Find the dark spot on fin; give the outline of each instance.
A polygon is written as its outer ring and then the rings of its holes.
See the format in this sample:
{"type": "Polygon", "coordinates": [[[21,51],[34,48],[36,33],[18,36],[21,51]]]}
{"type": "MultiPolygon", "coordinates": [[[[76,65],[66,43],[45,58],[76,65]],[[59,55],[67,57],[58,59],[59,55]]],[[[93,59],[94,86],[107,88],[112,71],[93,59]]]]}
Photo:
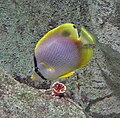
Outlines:
{"type": "Polygon", "coordinates": [[[71,33],[67,31],[63,31],[62,34],[65,36],[69,36],[70,34],[71,33]]]}

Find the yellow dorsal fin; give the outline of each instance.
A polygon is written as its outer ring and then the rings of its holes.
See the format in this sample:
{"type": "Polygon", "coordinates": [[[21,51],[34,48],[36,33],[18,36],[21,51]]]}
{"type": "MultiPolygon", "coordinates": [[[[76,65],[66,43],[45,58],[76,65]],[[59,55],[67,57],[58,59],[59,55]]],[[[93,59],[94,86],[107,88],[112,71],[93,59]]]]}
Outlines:
{"type": "Polygon", "coordinates": [[[59,77],[60,78],[66,78],[73,75],[75,72],[71,72],[69,73],[68,73],[59,77]]]}
{"type": "Polygon", "coordinates": [[[57,28],[55,28],[53,29],[48,32],[40,39],[39,40],[37,44],[36,43],[35,51],[37,48],[40,44],[42,42],[46,39],[54,34],[57,28]]]}
{"type": "Polygon", "coordinates": [[[77,40],[78,38],[78,32],[76,28],[74,28],[74,24],[68,23],[64,23],[66,24],[63,24],[53,29],[48,32],[40,39],[36,45],[35,50],[37,49],[37,48],[40,44],[42,42],[51,36],[54,36],[55,34],[66,35],[70,34],[70,35],[72,38],[77,40]]]}

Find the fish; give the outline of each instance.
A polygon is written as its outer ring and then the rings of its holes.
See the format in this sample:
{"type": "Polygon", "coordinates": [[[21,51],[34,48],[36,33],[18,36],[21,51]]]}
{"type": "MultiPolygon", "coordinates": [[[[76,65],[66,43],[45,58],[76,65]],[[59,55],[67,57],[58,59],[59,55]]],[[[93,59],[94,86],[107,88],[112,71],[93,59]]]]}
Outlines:
{"type": "Polygon", "coordinates": [[[93,46],[96,44],[94,36],[85,28],[86,27],[80,26],[80,34],[78,34],[78,31],[75,25],[71,23],[65,23],[47,32],[38,42],[35,47],[34,52],[34,64],[35,66],[32,73],[31,79],[36,80],[42,80],[40,79],[47,80],[52,80],[62,78],[68,78],[68,77],[73,75],[77,69],[81,68],[88,64],[91,59],[92,59],[93,55],[93,46]]]}

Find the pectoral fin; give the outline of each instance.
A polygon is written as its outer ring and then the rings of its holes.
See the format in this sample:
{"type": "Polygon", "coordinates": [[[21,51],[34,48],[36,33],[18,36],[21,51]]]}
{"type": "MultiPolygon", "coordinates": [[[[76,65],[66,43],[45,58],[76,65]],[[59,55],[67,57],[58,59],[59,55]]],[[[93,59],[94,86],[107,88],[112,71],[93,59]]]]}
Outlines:
{"type": "Polygon", "coordinates": [[[55,69],[51,67],[49,67],[46,63],[42,62],[42,64],[41,62],[42,66],[44,66],[47,70],[51,72],[55,72],[55,69]]]}

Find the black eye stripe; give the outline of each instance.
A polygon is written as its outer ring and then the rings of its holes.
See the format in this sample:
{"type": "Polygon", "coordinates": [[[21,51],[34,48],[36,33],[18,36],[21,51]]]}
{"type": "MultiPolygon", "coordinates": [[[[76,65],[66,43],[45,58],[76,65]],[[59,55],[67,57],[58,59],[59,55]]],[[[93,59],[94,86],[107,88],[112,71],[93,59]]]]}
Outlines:
{"type": "Polygon", "coordinates": [[[38,68],[37,65],[37,61],[34,53],[34,61],[35,71],[42,79],[47,80],[41,73],[38,68]]]}
{"type": "Polygon", "coordinates": [[[38,68],[37,66],[35,69],[35,71],[42,79],[47,80],[41,73],[38,68]]]}
{"type": "Polygon", "coordinates": [[[37,67],[37,63],[36,58],[34,53],[34,63],[35,69],[37,67]]]}

